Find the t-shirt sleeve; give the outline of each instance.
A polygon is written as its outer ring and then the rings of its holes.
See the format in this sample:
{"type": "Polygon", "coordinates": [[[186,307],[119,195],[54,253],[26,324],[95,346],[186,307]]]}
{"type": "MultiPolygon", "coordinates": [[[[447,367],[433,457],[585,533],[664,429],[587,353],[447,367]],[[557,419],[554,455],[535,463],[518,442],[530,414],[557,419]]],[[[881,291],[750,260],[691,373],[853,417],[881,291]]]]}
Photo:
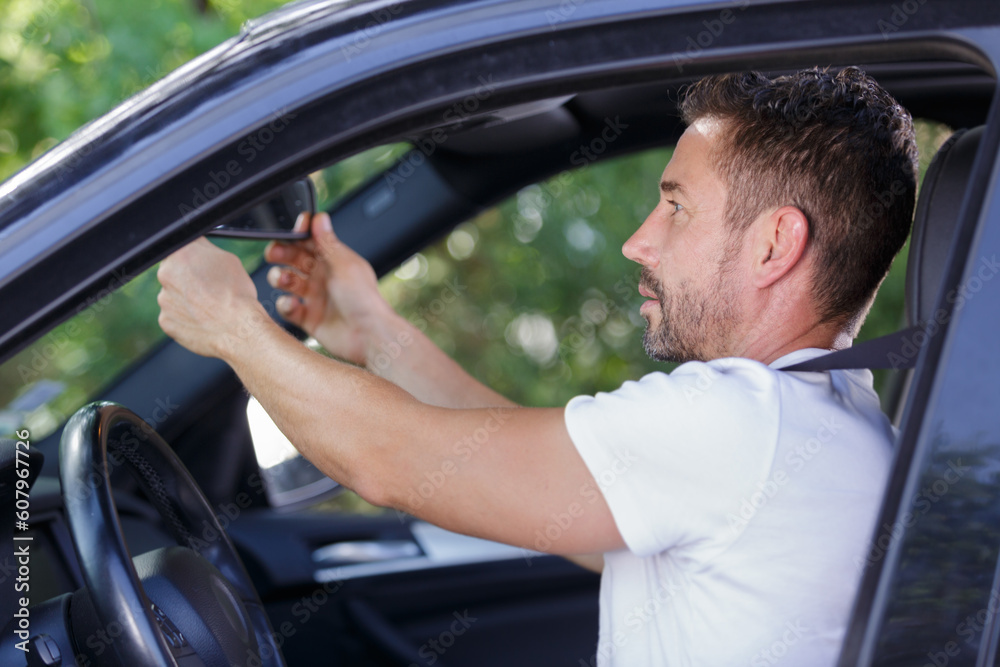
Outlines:
{"type": "Polygon", "coordinates": [[[775,371],[750,360],[726,359],[707,363],[693,362],[681,365],[670,374],[652,373],[613,392],[573,398],[566,407],[565,419],[569,434],[607,502],[626,545],[635,555],[646,556],[677,547],[710,548],[737,536],[728,522],[769,473],[776,450],[780,405],[775,371]]]}

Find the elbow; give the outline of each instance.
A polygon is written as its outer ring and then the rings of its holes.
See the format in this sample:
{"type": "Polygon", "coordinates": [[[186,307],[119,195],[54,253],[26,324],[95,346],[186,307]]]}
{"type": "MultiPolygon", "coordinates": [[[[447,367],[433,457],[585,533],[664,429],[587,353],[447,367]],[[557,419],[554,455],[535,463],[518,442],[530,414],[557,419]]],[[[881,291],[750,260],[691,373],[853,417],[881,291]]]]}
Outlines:
{"type": "Polygon", "coordinates": [[[376,476],[366,476],[354,480],[350,488],[364,500],[370,504],[380,507],[394,507],[394,496],[390,492],[390,486],[376,476]]]}
{"type": "Polygon", "coordinates": [[[371,480],[366,480],[362,482],[355,482],[351,489],[362,498],[365,502],[378,507],[392,507],[392,500],[386,487],[378,482],[371,480]]]}
{"type": "Polygon", "coordinates": [[[368,448],[362,456],[357,457],[353,463],[347,486],[367,502],[378,507],[396,507],[400,495],[396,492],[400,485],[398,478],[398,457],[394,455],[389,445],[381,444],[376,447],[368,448]]]}
{"type": "MultiPolygon", "coordinates": [[[[347,449],[349,459],[344,461],[350,488],[367,502],[373,505],[411,511],[408,503],[412,501],[413,473],[420,468],[420,450],[411,425],[420,421],[418,414],[407,410],[408,405],[402,405],[397,410],[391,423],[363,432],[347,449]]],[[[423,407],[415,402],[411,404],[423,407]]]]}

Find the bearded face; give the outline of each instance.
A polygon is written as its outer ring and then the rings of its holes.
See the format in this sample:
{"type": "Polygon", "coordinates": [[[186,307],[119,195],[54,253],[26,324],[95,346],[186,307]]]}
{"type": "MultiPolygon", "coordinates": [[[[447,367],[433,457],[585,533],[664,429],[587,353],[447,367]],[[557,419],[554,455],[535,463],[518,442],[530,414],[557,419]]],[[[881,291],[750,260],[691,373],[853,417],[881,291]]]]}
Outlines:
{"type": "Polygon", "coordinates": [[[647,325],[643,341],[646,353],[653,359],[672,362],[705,361],[726,355],[722,342],[728,340],[737,323],[737,317],[734,305],[735,287],[731,281],[726,280],[728,260],[720,264],[707,289],[698,290],[687,280],[667,289],[648,268],[643,267],[640,285],[655,296],[660,309],[645,314],[647,325]]]}

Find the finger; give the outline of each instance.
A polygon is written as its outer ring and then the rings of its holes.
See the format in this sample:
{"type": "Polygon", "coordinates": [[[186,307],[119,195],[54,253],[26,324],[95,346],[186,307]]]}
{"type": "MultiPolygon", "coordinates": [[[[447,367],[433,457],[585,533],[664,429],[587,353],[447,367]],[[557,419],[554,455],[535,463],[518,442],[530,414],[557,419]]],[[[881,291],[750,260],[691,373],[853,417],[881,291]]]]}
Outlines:
{"type": "Polygon", "coordinates": [[[293,226],[292,231],[298,233],[308,231],[310,224],[311,213],[303,211],[298,216],[293,226]]]}
{"type": "Polygon", "coordinates": [[[275,305],[280,316],[288,322],[296,326],[301,327],[305,317],[306,311],[304,305],[298,298],[288,295],[283,295],[276,300],[275,305]]]}
{"type": "Polygon", "coordinates": [[[172,304],[172,300],[169,292],[165,289],[161,289],[157,295],[157,303],[160,309],[158,317],[158,323],[161,329],[170,336],[173,330],[172,304]]]}
{"type": "MultiPolygon", "coordinates": [[[[283,241],[272,241],[266,247],[264,253],[265,258],[268,262],[275,263],[287,263],[286,258],[291,256],[293,249],[300,247],[309,239],[291,242],[283,241]]],[[[307,212],[302,212],[297,217],[292,229],[294,233],[309,231],[311,214],[307,212]]]]}
{"type": "Polygon", "coordinates": [[[315,216],[312,223],[312,237],[315,241],[317,250],[328,260],[335,261],[339,258],[342,262],[358,255],[353,250],[339,240],[332,228],[331,220],[328,214],[320,213],[315,216]]]}
{"type": "Polygon", "coordinates": [[[168,305],[168,294],[166,289],[160,289],[156,296],[157,304],[162,310],[168,305]]]}
{"type": "Polygon", "coordinates": [[[273,287],[280,290],[292,293],[298,296],[306,296],[309,288],[308,280],[303,276],[293,269],[285,267],[274,266],[267,272],[267,281],[273,287]]]}
{"type": "Polygon", "coordinates": [[[304,241],[295,244],[275,243],[269,246],[265,251],[265,260],[270,263],[284,265],[293,267],[303,274],[307,274],[311,272],[318,261],[313,250],[313,245],[311,241],[304,241]]]}
{"type": "Polygon", "coordinates": [[[187,247],[179,249],[164,259],[160,264],[157,270],[156,276],[160,284],[165,287],[174,285],[176,277],[184,272],[187,259],[187,255],[182,253],[187,247]]]}

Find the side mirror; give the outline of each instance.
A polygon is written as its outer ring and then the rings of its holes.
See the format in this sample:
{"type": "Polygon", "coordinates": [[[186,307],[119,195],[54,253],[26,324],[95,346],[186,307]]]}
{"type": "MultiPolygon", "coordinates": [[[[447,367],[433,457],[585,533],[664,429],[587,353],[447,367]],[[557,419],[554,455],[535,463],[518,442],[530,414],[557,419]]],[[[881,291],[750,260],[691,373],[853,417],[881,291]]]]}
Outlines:
{"type": "Polygon", "coordinates": [[[315,214],[316,199],[315,191],[311,181],[307,178],[286,185],[272,198],[255,206],[238,217],[211,230],[208,236],[253,239],[288,240],[306,239],[310,235],[308,231],[294,231],[294,225],[299,215],[304,212],[315,214]]]}
{"type": "Polygon", "coordinates": [[[248,403],[246,412],[254,449],[267,497],[273,508],[288,511],[307,507],[339,493],[344,488],[328,477],[300,454],[276,426],[259,402],[251,396],[248,403]]]}

